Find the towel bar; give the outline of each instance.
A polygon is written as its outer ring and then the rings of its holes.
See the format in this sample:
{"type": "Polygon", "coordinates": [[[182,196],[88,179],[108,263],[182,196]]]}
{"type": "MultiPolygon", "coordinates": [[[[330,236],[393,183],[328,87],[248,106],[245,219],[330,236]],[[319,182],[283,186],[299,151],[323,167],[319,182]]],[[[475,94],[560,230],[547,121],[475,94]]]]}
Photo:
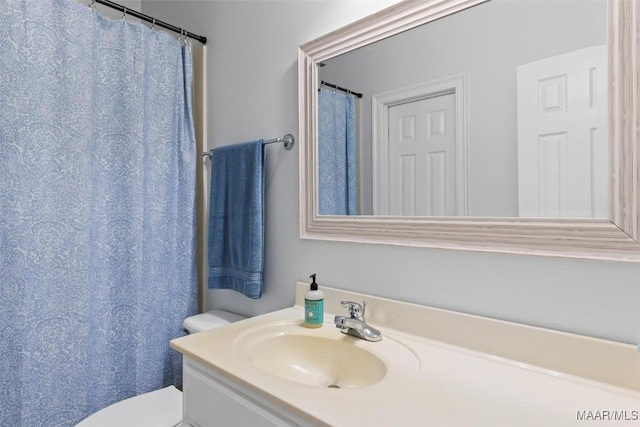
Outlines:
{"type": "MultiPolygon", "coordinates": [[[[290,150],[294,147],[295,143],[295,137],[291,134],[287,134],[281,138],[280,137],[264,141],[263,144],[268,144],[284,142],[283,146],[286,150],[290,150]]],[[[210,151],[203,152],[202,155],[211,158],[212,154],[212,150],[208,150],[210,151]]]]}

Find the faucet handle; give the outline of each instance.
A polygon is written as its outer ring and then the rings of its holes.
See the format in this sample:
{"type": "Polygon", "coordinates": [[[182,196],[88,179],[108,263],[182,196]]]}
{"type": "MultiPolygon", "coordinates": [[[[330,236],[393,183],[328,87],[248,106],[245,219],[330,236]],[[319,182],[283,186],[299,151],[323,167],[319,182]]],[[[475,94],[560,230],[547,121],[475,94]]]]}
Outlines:
{"type": "Polygon", "coordinates": [[[366,300],[361,304],[356,302],[348,301],[341,301],[342,307],[347,308],[349,312],[351,318],[360,320],[364,322],[364,317],[366,306],[366,300]]]}

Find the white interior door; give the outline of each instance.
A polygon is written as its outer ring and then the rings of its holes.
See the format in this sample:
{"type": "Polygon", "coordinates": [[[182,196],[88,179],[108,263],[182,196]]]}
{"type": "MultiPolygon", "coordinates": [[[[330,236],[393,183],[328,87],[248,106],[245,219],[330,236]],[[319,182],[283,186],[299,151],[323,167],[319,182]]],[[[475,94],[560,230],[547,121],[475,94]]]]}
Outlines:
{"type": "Polygon", "coordinates": [[[524,217],[545,217],[606,218],[608,214],[607,178],[608,172],[607,117],[607,77],[606,46],[596,46],[518,66],[517,72],[519,216],[524,217]]]}
{"type": "Polygon", "coordinates": [[[451,93],[426,99],[419,100],[390,107],[388,112],[389,134],[389,215],[445,216],[456,216],[456,150],[455,95],[451,93]]]}

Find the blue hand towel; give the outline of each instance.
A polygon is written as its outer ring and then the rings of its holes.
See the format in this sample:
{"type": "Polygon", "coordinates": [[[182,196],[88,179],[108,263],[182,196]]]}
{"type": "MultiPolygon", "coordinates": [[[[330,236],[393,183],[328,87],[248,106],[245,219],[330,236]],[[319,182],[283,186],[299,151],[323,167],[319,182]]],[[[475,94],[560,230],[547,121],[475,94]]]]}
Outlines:
{"type": "Polygon", "coordinates": [[[261,298],[263,290],[262,276],[263,266],[264,222],[264,155],[263,140],[258,140],[215,148],[212,153],[209,227],[208,234],[208,260],[209,266],[208,287],[212,289],[232,289],[254,299],[261,298]]]}

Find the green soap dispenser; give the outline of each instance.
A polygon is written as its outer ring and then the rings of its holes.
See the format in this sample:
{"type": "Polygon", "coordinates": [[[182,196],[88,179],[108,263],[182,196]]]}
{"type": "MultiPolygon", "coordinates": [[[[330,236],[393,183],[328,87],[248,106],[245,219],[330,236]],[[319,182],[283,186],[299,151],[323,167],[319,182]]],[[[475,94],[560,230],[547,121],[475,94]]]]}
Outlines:
{"type": "Polygon", "coordinates": [[[305,313],[304,326],[311,328],[318,328],[322,327],[324,319],[324,296],[322,291],[318,290],[318,286],[316,282],[316,275],[315,273],[310,276],[313,280],[310,286],[310,290],[305,293],[305,313]]]}

